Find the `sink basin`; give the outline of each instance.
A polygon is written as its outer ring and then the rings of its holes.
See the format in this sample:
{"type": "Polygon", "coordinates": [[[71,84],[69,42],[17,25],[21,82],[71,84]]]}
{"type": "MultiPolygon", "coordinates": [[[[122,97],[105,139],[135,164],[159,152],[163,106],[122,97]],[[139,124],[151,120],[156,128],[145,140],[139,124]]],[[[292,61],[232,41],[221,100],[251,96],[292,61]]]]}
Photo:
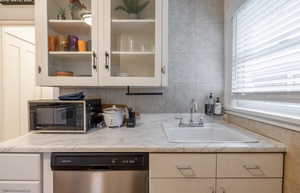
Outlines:
{"type": "Polygon", "coordinates": [[[192,128],[188,127],[184,128],[174,127],[166,125],[164,125],[164,128],[169,142],[174,143],[256,143],[259,141],[255,138],[247,135],[240,131],[238,131],[229,127],[224,126],[226,125],[218,124],[211,123],[209,124],[205,124],[205,127],[200,127],[192,128]]]}

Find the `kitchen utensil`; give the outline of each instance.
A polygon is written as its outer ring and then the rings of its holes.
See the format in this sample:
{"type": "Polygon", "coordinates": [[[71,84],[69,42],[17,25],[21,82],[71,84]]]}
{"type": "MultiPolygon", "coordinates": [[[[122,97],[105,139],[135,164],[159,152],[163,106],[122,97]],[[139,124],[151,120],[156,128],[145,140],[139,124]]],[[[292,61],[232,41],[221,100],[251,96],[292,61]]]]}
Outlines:
{"type": "Polygon", "coordinates": [[[64,36],[60,36],[59,39],[59,50],[62,51],[69,51],[69,42],[68,38],[64,36]]]}
{"type": "Polygon", "coordinates": [[[124,110],[120,108],[118,108],[114,105],[113,107],[107,108],[103,110],[104,120],[106,124],[106,126],[111,128],[120,127],[123,125],[124,119],[124,110]]]}
{"type": "Polygon", "coordinates": [[[74,75],[74,73],[72,72],[56,72],[55,74],[56,76],[60,76],[73,77],[74,75]]]}
{"type": "Polygon", "coordinates": [[[78,51],[78,42],[79,38],[78,37],[73,35],[69,35],[68,37],[69,41],[70,51],[78,51]]]}
{"type": "Polygon", "coordinates": [[[57,51],[57,36],[49,36],[48,39],[48,51],[57,51]]]}
{"type": "Polygon", "coordinates": [[[87,51],[87,42],[83,40],[78,40],[78,51],[83,52],[87,51]]]}

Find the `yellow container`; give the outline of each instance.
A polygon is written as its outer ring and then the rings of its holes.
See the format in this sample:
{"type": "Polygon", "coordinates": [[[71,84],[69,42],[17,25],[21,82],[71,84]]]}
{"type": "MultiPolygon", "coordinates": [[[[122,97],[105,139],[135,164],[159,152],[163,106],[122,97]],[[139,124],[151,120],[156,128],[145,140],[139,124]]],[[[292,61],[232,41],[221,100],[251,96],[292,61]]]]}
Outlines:
{"type": "Polygon", "coordinates": [[[82,52],[87,51],[87,42],[83,40],[78,40],[78,51],[82,52]]]}

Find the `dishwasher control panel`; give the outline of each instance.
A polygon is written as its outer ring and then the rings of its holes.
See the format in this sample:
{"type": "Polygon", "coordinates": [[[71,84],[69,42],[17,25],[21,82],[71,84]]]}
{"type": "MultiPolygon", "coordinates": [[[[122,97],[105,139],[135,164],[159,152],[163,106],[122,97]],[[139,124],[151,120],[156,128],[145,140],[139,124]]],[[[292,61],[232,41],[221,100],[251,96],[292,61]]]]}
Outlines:
{"type": "Polygon", "coordinates": [[[52,170],[88,170],[86,169],[95,170],[148,170],[149,166],[149,157],[148,153],[51,153],[51,164],[52,170]]]}

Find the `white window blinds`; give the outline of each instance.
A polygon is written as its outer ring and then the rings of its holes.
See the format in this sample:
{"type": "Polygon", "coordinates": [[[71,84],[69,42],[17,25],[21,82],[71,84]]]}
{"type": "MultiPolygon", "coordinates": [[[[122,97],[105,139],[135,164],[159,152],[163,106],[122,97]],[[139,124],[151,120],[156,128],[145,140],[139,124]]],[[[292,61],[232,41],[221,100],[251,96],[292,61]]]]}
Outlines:
{"type": "Polygon", "coordinates": [[[233,19],[234,34],[233,47],[233,60],[232,89],[232,93],[260,93],[283,92],[291,92],[300,91],[300,0],[248,0],[236,13],[233,19]]]}

